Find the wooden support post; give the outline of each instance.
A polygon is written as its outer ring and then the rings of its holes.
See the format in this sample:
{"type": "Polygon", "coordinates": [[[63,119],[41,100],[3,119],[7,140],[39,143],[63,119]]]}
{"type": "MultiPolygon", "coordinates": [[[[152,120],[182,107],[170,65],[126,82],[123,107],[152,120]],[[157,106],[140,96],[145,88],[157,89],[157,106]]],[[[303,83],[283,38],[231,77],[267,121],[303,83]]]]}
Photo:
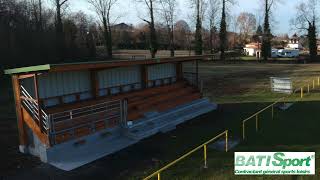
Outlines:
{"type": "Polygon", "coordinates": [[[307,92],[310,93],[310,85],[308,84],[307,88],[307,92]]]}
{"type": "Polygon", "coordinates": [[[318,86],[320,86],[320,77],[318,77],[318,86]]]}
{"type": "Polygon", "coordinates": [[[301,98],[303,98],[303,87],[301,87],[301,98]]]}
{"type": "Polygon", "coordinates": [[[141,65],[141,85],[142,89],[148,88],[148,66],[146,65],[141,65]]]}
{"type": "Polygon", "coordinates": [[[22,112],[21,98],[20,82],[17,75],[13,75],[12,78],[12,80],[13,92],[15,100],[15,104],[17,120],[19,135],[20,151],[24,151],[24,149],[27,145],[27,135],[26,131],[24,127],[24,124],[22,112]]]}
{"type": "Polygon", "coordinates": [[[92,95],[95,100],[98,96],[99,98],[99,85],[98,72],[95,70],[91,70],[90,72],[91,88],[92,95]]]}
{"type": "Polygon", "coordinates": [[[183,78],[183,73],[182,64],[183,63],[179,62],[177,63],[176,64],[176,73],[177,81],[184,79],[183,78]]]}

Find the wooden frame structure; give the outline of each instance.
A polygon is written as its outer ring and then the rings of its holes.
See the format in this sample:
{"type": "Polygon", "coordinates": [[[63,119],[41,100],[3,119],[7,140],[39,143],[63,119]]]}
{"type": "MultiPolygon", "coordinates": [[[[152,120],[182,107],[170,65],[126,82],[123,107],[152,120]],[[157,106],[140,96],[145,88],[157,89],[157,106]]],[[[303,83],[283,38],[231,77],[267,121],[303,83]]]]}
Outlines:
{"type": "MultiPolygon", "coordinates": [[[[78,133],[81,137],[107,127],[100,119],[106,119],[114,114],[118,114],[120,119],[117,120],[110,118],[109,121],[125,127],[128,120],[136,119],[141,117],[134,113],[128,115],[128,109],[133,107],[139,109],[150,108],[142,102],[154,98],[155,103],[149,105],[162,109],[173,107],[179,104],[163,105],[162,104],[155,106],[156,102],[160,103],[175,96],[164,93],[175,88],[185,95],[187,95],[187,91],[182,88],[178,89],[180,81],[186,80],[183,68],[183,63],[188,62],[195,62],[195,72],[192,72],[193,80],[189,84],[198,89],[199,82],[198,73],[198,61],[212,57],[211,56],[194,56],[171,58],[154,59],[135,61],[122,61],[75,63],[67,64],[52,64],[12,69],[6,70],[5,73],[12,76],[12,82],[15,99],[20,145],[22,150],[29,145],[28,129],[32,131],[42,143],[48,148],[58,144],[69,140],[68,137],[78,133]],[[88,72],[90,84],[89,90],[54,96],[43,98],[41,90],[43,83],[43,76],[54,73],[77,72],[80,71],[88,72]],[[101,85],[101,76],[100,72],[124,67],[136,67],[141,71],[137,75],[140,79],[138,83],[130,83],[104,88],[101,85]],[[162,64],[169,64],[174,66],[174,77],[150,78],[150,66],[162,64]],[[53,136],[54,132],[51,130],[57,128],[52,121],[54,119],[59,119],[52,116],[59,114],[65,117],[64,121],[69,121],[65,127],[79,127],[79,129],[72,130],[72,133],[64,129],[65,133],[60,136],[53,136]],[[54,99],[58,103],[52,107],[46,107],[45,102],[54,99]],[[32,86],[28,89],[21,85],[27,80],[31,82],[32,86]],[[65,103],[65,98],[73,99],[73,103],[65,103]],[[82,96],[90,94],[90,98],[82,99],[82,96]],[[90,108],[90,116],[81,114],[89,112],[88,107],[90,108]],[[115,111],[107,106],[115,106],[115,111]],[[116,88],[118,93],[112,94],[116,88]],[[134,101],[138,96],[139,102],[134,101]],[[162,92],[162,96],[155,96],[162,92]],[[81,122],[86,123],[83,125],[76,122],[81,122]],[[81,127],[86,125],[86,129],[81,127]],[[136,89],[137,85],[141,87],[136,89]],[[126,89],[132,89],[128,92],[126,89]],[[74,116],[78,113],[78,117],[74,116]]],[[[180,104],[196,99],[200,95],[191,95],[190,98],[180,102],[180,104]]]]}

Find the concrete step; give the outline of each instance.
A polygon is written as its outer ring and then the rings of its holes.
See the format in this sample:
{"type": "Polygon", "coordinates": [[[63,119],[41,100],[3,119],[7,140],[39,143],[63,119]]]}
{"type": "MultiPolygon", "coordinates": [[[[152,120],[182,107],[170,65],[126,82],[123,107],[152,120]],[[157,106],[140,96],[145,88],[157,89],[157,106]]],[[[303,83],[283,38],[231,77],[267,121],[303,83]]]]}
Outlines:
{"type": "Polygon", "coordinates": [[[210,103],[208,99],[201,99],[192,102],[188,104],[179,106],[173,109],[166,112],[160,113],[156,116],[151,118],[145,118],[140,120],[140,122],[132,126],[125,134],[126,136],[135,140],[140,140],[158,133],[161,132],[167,132],[173,130],[177,125],[194,118],[198,116],[209,112],[216,109],[217,105],[210,103]]]}

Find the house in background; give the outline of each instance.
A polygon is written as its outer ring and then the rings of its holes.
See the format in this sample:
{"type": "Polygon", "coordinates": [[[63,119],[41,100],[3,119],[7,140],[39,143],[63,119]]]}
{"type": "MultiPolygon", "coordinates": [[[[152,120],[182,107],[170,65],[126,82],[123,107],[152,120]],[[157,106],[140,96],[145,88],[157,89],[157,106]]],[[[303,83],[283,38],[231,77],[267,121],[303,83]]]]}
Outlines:
{"type": "Polygon", "coordinates": [[[300,39],[297,34],[294,34],[290,39],[286,48],[291,49],[301,49],[303,48],[301,42],[300,44],[300,39]]]}
{"type": "Polygon", "coordinates": [[[246,44],[244,50],[245,55],[249,56],[253,56],[257,57],[261,56],[261,45],[263,44],[259,43],[248,43],[250,44],[246,44]]]}

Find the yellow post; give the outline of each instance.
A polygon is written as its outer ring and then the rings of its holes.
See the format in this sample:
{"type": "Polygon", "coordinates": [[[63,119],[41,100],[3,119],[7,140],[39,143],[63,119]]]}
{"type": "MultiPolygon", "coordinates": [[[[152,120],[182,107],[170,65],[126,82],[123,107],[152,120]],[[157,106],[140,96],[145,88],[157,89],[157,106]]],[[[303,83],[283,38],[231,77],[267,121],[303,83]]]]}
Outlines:
{"type": "Polygon", "coordinates": [[[245,140],[245,122],[243,120],[242,128],[242,132],[243,140],[245,140]]]}
{"type": "Polygon", "coordinates": [[[274,118],[274,105],[272,105],[271,109],[272,117],[272,121],[274,118]]]}
{"type": "Polygon", "coordinates": [[[308,90],[307,88],[308,91],[306,92],[310,93],[310,85],[308,83],[308,90]]]}
{"type": "Polygon", "coordinates": [[[303,87],[301,87],[301,98],[303,98],[303,87]]]}
{"type": "Polygon", "coordinates": [[[320,84],[320,77],[318,77],[318,87],[320,84]]]}
{"type": "Polygon", "coordinates": [[[226,132],[226,136],[225,139],[226,137],[225,142],[225,151],[228,152],[228,129],[226,132]]]}
{"type": "Polygon", "coordinates": [[[258,131],[258,115],[256,115],[256,131],[258,131]]]}
{"type": "Polygon", "coordinates": [[[207,168],[207,145],[202,146],[204,147],[204,168],[207,168]]]}
{"type": "Polygon", "coordinates": [[[315,81],[313,79],[313,89],[315,89],[315,81]]]}
{"type": "Polygon", "coordinates": [[[157,176],[158,178],[158,180],[161,180],[161,177],[159,172],[157,176]]]}

